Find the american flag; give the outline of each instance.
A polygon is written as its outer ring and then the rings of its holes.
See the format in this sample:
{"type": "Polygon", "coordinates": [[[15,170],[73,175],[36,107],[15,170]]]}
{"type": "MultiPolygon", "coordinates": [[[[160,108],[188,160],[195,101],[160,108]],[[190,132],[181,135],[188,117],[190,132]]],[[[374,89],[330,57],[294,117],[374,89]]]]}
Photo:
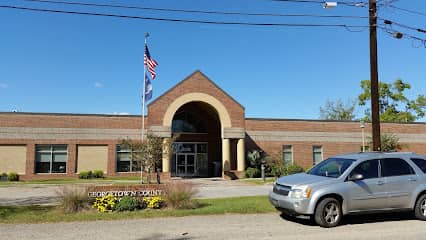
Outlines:
{"type": "Polygon", "coordinates": [[[152,58],[151,58],[147,45],[145,45],[144,63],[148,68],[148,70],[150,73],[153,80],[154,80],[156,76],[155,67],[159,66],[158,65],[158,63],[152,58]]]}

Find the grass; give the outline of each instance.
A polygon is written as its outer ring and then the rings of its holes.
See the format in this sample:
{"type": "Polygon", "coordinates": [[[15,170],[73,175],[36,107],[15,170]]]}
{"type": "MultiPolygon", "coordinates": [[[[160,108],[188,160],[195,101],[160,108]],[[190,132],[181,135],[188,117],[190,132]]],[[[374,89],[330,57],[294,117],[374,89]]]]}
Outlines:
{"type": "Polygon", "coordinates": [[[103,178],[85,179],[58,179],[38,180],[20,181],[18,182],[0,181],[0,186],[9,186],[13,185],[30,184],[69,184],[88,183],[92,184],[101,183],[107,183],[120,184],[120,182],[127,182],[132,183],[139,184],[140,177],[128,176],[119,176],[117,177],[107,177],[103,178]]]}
{"type": "Polygon", "coordinates": [[[58,222],[81,221],[110,220],[146,218],[161,217],[177,217],[201,215],[234,214],[246,214],[265,213],[276,212],[275,208],[270,204],[266,196],[253,196],[249,197],[222,198],[214,199],[198,199],[200,206],[195,209],[175,210],[171,209],[153,210],[146,209],[141,211],[125,212],[99,213],[93,210],[72,214],[66,214],[61,212],[57,207],[49,206],[0,206],[0,223],[35,223],[58,222]]]}
{"type": "Polygon", "coordinates": [[[274,182],[275,182],[276,178],[272,177],[267,177],[264,182],[263,179],[259,178],[249,178],[241,180],[243,182],[244,182],[255,185],[263,185],[270,184],[274,182]]]}

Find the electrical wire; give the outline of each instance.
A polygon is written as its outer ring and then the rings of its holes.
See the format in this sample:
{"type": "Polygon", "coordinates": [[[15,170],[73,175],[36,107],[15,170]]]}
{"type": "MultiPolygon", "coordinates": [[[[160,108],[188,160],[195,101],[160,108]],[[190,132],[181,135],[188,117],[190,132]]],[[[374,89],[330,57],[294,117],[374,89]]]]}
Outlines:
{"type": "Polygon", "coordinates": [[[385,32],[393,37],[395,37],[395,33],[399,33],[402,34],[402,37],[406,37],[411,39],[413,40],[412,45],[414,47],[419,48],[422,44],[426,49],[426,39],[415,36],[404,32],[397,32],[393,30],[389,30],[388,28],[382,26],[378,26],[378,28],[385,32]],[[421,44],[415,47],[414,42],[418,42],[421,44]]]}
{"type": "Polygon", "coordinates": [[[133,6],[126,5],[106,4],[102,4],[87,2],[73,2],[65,1],[43,0],[20,0],[26,2],[49,3],[53,4],[74,5],[81,6],[100,7],[115,8],[130,9],[143,10],[160,11],[171,12],[194,13],[209,14],[232,15],[257,16],[285,17],[305,17],[328,18],[348,18],[367,19],[368,16],[332,15],[305,14],[286,14],[264,13],[242,12],[235,12],[213,11],[194,10],[180,9],[158,8],[149,7],[133,6]]]}
{"type": "MultiPolygon", "coordinates": [[[[368,5],[368,2],[362,1],[353,2],[341,1],[333,1],[336,2],[338,4],[342,5],[360,7],[364,7],[368,5]]],[[[323,4],[327,1],[309,0],[274,0],[272,1],[285,2],[303,3],[312,3],[319,4],[323,4]]]]}
{"type": "Polygon", "coordinates": [[[426,33],[426,29],[424,29],[413,27],[403,24],[397,22],[382,18],[378,18],[382,20],[383,20],[385,24],[390,25],[395,25],[399,27],[415,31],[423,33],[426,33]]]}
{"type": "Polygon", "coordinates": [[[426,16],[426,13],[421,12],[413,10],[402,8],[398,7],[394,5],[389,5],[389,7],[402,11],[414,14],[426,16]]]}
{"type": "Polygon", "coordinates": [[[136,19],[158,21],[174,22],[193,23],[205,24],[228,25],[256,26],[284,27],[332,27],[355,28],[361,28],[363,27],[368,28],[368,26],[360,25],[334,24],[323,24],[301,23],[267,23],[245,22],[239,22],[217,21],[191,20],[182,19],[162,18],[126,15],[103,13],[89,12],[77,11],[73,11],[53,9],[37,8],[25,7],[10,5],[0,5],[0,8],[13,9],[19,10],[40,12],[51,13],[57,13],[68,14],[81,15],[96,16],[109,17],[131,19],[136,19]]]}

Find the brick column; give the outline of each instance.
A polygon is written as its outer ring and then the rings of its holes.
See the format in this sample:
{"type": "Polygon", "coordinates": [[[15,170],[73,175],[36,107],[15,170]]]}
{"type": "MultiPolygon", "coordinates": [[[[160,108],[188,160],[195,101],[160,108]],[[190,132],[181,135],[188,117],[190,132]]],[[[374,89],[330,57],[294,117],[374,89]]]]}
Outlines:
{"type": "Polygon", "coordinates": [[[116,173],[116,144],[108,144],[108,154],[107,171],[107,175],[110,176],[114,176],[116,173]]]}
{"type": "Polygon", "coordinates": [[[26,159],[26,165],[25,172],[26,178],[28,178],[33,175],[34,175],[35,171],[35,144],[33,143],[29,143],[25,146],[27,146],[26,159]]]}
{"type": "Polygon", "coordinates": [[[77,160],[77,149],[76,144],[68,144],[68,155],[67,164],[67,168],[66,172],[67,176],[74,176],[76,172],[77,160]]]}

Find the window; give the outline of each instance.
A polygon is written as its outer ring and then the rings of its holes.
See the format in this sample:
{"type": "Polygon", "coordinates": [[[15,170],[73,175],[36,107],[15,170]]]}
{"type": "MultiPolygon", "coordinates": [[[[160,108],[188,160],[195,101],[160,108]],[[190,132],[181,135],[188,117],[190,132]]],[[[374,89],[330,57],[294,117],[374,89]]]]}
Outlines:
{"type": "Polygon", "coordinates": [[[140,161],[137,160],[138,156],[138,152],[128,148],[126,148],[120,145],[117,145],[117,172],[136,172],[141,170],[140,161]]]}
{"type": "Polygon", "coordinates": [[[424,172],[422,173],[426,173],[426,160],[424,159],[412,158],[411,160],[424,172]]]}
{"type": "Polygon", "coordinates": [[[361,163],[357,166],[354,169],[350,175],[352,176],[356,174],[362,174],[364,179],[377,178],[379,177],[379,172],[378,168],[379,164],[378,165],[378,160],[369,160],[361,163]]]}
{"type": "Polygon", "coordinates": [[[290,145],[284,145],[283,148],[283,154],[282,152],[283,157],[283,161],[287,164],[292,164],[293,162],[293,157],[292,146],[290,145]]]}
{"type": "Polygon", "coordinates": [[[66,173],[67,153],[67,145],[36,145],[36,166],[35,173],[66,173]]]}
{"type": "Polygon", "coordinates": [[[315,165],[322,161],[323,159],[322,146],[313,146],[313,164],[315,165]]]}
{"type": "Polygon", "coordinates": [[[414,174],[414,170],[411,167],[405,160],[396,158],[390,158],[386,159],[382,159],[381,162],[382,176],[387,177],[393,176],[408,175],[414,174]]]}
{"type": "Polygon", "coordinates": [[[172,131],[174,132],[195,133],[207,133],[207,129],[205,124],[201,119],[200,121],[201,118],[194,113],[190,112],[178,112],[180,113],[176,113],[173,119],[172,124],[172,131]]]}

